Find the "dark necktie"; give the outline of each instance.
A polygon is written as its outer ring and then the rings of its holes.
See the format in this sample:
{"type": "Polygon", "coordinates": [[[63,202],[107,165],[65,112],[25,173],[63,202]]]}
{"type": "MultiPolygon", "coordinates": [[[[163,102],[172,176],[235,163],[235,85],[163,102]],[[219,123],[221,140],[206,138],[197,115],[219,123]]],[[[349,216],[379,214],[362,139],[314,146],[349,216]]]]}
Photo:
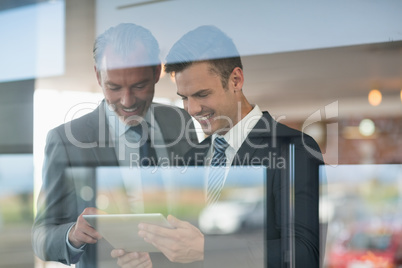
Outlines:
{"type": "Polygon", "coordinates": [[[129,131],[133,131],[137,133],[140,137],[140,142],[141,144],[139,150],[140,162],[140,166],[156,166],[158,162],[157,159],[157,155],[155,149],[152,144],[151,142],[150,135],[150,131],[149,127],[146,131],[143,130],[143,126],[142,124],[138,124],[138,125],[130,127],[129,131]]]}
{"type": "Polygon", "coordinates": [[[207,204],[210,205],[214,204],[218,200],[220,196],[223,185],[225,174],[226,158],[225,151],[229,145],[224,138],[217,137],[214,141],[214,154],[211,162],[208,179],[207,196],[207,204]]]}
{"type": "MultiPolygon", "coordinates": [[[[139,165],[143,167],[156,166],[158,162],[157,159],[157,155],[155,149],[152,144],[150,136],[150,128],[145,124],[139,124],[135,126],[131,126],[128,131],[132,131],[137,133],[140,137],[139,141],[139,165]]],[[[164,190],[155,192],[156,190],[149,187],[150,186],[144,187],[143,184],[142,191],[142,196],[144,208],[143,213],[157,213],[165,212],[166,203],[166,199],[165,195],[164,190]],[[159,201],[163,199],[163,202],[159,201]]],[[[145,180],[147,172],[146,171],[140,176],[145,180]]]]}

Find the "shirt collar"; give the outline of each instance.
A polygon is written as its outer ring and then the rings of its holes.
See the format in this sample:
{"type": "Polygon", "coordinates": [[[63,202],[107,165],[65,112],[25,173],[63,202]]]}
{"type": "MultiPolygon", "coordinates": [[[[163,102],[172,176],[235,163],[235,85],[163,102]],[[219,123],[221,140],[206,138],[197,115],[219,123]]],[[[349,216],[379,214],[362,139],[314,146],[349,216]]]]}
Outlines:
{"type": "MultiPolygon", "coordinates": [[[[225,134],[224,133],[223,138],[227,141],[231,148],[233,148],[237,152],[248,135],[255,126],[262,116],[262,112],[258,106],[259,105],[255,105],[253,109],[243,118],[225,134]]],[[[213,134],[212,139],[213,141],[217,136],[223,137],[217,134],[213,134]]]]}

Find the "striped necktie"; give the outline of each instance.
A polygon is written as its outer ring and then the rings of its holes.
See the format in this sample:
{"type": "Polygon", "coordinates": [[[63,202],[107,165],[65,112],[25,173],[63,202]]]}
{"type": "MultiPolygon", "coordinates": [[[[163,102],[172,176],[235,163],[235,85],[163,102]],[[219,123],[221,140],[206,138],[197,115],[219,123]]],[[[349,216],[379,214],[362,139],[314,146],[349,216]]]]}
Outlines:
{"type": "Polygon", "coordinates": [[[210,205],[214,204],[219,198],[223,187],[224,180],[225,174],[226,158],[225,151],[229,145],[224,138],[218,137],[214,139],[214,154],[211,163],[209,171],[207,193],[207,204],[210,205]]]}

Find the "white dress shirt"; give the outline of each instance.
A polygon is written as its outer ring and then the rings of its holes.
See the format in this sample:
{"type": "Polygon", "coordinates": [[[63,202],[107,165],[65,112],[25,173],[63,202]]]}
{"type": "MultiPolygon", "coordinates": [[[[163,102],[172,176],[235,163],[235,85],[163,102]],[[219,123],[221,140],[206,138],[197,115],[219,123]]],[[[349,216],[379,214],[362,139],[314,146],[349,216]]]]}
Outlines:
{"type": "MultiPolygon", "coordinates": [[[[243,143],[246,139],[249,134],[254,127],[261,118],[263,114],[258,105],[255,105],[253,109],[242,119],[235,125],[225,134],[223,136],[216,134],[212,134],[212,142],[214,142],[215,138],[219,136],[224,138],[229,145],[225,152],[227,162],[226,163],[226,169],[224,181],[225,182],[229,169],[232,163],[235,156],[243,143]]],[[[206,157],[206,164],[209,166],[211,162],[214,151],[214,146],[210,146],[209,150],[206,157]]],[[[206,177],[208,179],[208,171],[206,177]]],[[[206,186],[207,186],[207,181],[206,186]]]]}
{"type": "MultiPolygon", "coordinates": [[[[134,167],[139,166],[139,161],[130,161],[130,159],[126,159],[125,150],[127,149],[125,146],[125,140],[126,142],[125,133],[131,128],[120,120],[115,112],[109,108],[109,105],[105,102],[106,119],[108,123],[110,135],[115,149],[116,156],[119,162],[120,166],[127,166],[134,167]]],[[[152,104],[146,114],[144,118],[148,126],[148,130],[150,131],[151,142],[156,152],[158,159],[158,164],[167,163],[164,161],[168,161],[168,154],[163,137],[161,130],[153,114],[152,104]]],[[[129,148],[131,153],[139,154],[139,146],[132,146],[132,148],[129,148]]],[[[141,136],[137,133],[133,133],[133,134],[137,141],[140,141],[141,136]]]]}

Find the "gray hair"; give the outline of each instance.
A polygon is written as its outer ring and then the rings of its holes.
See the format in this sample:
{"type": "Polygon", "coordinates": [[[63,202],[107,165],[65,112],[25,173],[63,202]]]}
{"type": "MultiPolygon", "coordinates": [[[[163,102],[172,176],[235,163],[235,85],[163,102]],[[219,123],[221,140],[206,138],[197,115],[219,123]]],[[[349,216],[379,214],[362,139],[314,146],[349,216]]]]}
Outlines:
{"type": "Polygon", "coordinates": [[[126,58],[141,45],[145,48],[147,54],[146,61],[143,65],[155,66],[160,64],[159,54],[160,52],[158,42],[149,30],[141,26],[131,23],[123,23],[110,28],[96,38],[93,49],[93,56],[96,67],[100,69],[103,56],[106,48],[110,46],[116,54],[124,58],[126,58]]]}

